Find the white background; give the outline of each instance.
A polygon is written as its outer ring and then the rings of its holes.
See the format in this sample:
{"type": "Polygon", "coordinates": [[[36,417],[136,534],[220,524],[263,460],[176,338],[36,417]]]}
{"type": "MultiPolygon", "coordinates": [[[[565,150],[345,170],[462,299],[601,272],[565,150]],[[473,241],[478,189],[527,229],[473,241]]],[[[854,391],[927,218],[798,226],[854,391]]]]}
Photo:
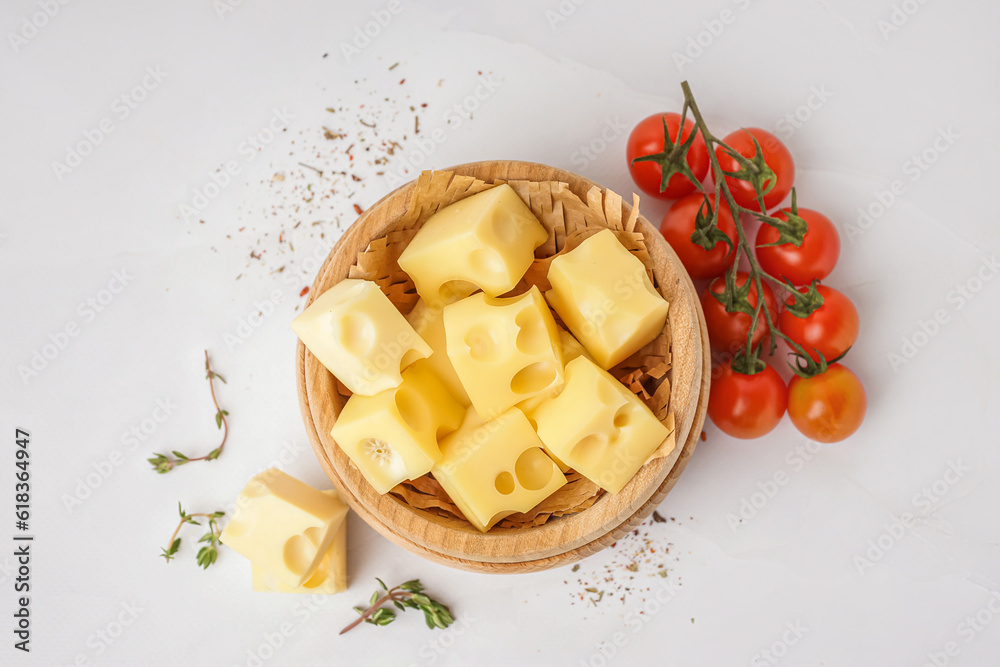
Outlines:
{"type": "MultiPolygon", "coordinates": [[[[893,1],[589,2],[511,2],[456,9],[443,2],[409,2],[361,48],[344,50],[386,4],[298,2],[70,2],[47,20],[36,2],[17,0],[0,9],[2,83],[0,397],[0,539],[13,544],[14,427],[32,432],[32,653],[13,650],[13,547],[0,547],[0,663],[40,665],[619,664],[734,665],[988,665],[1000,655],[1000,621],[988,607],[1000,585],[996,422],[1000,285],[989,262],[1000,243],[995,204],[1000,5],[988,2],[904,2],[894,16],[893,1]],[[761,441],[734,442],[712,427],[660,512],[677,520],[642,528],[666,559],[626,571],[635,539],[584,561],[579,568],[512,577],[469,574],[422,561],[350,517],[349,590],[318,605],[292,596],[251,594],[248,562],[226,549],[208,572],[196,568],[193,531],[169,566],[156,556],[174,526],[178,500],[191,512],[225,508],[252,473],[281,458],[287,471],[319,487],[329,486],[308,445],[298,411],[290,322],[325,248],[354,217],[393,187],[376,169],[398,170],[405,160],[430,168],[494,157],[533,160],[577,171],[627,196],[633,189],[623,158],[628,128],[651,112],[680,109],[679,81],[686,78],[719,136],[744,124],[780,130],[797,161],[800,203],[826,212],[840,227],[844,252],[829,283],[847,292],[862,314],[862,334],[848,361],[868,389],[869,418],[855,438],[802,457],[807,441],[786,421],[761,441]],[[370,593],[375,575],[392,582],[418,577],[466,623],[447,633],[432,633],[412,611],[390,626],[336,634],[370,593]],[[208,452],[218,437],[201,364],[205,347],[228,382],[217,389],[233,428],[222,459],[156,475],[144,460],[155,451],[208,452]],[[381,168],[358,160],[359,183],[329,174],[344,167],[344,140],[324,140],[321,127],[355,134],[371,119],[402,146],[381,168]],[[193,217],[181,212],[226,161],[236,161],[241,172],[193,217]],[[69,174],[57,167],[104,119],[114,126],[69,174]],[[257,154],[240,146],[275,118],[275,111],[294,116],[257,154]],[[885,209],[876,204],[895,179],[903,192],[885,209]],[[106,291],[117,270],[129,280],[119,294],[106,291]],[[590,585],[607,593],[598,606],[585,604],[590,585]],[[306,185],[337,192],[308,203],[306,185]],[[144,98],[124,118],[121,95],[144,98]],[[904,511],[917,517],[911,529],[892,527],[904,511]],[[914,171],[913,157],[927,150],[934,163],[914,171]],[[422,132],[414,136],[410,104],[420,111],[422,132]],[[859,208],[878,213],[862,229],[859,208]],[[297,162],[328,169],[323,179],[297,162]],[[625,584],[644,590],[620,600],[625,584]]],[[[645,200],[642,211],[655,223],[666,205],[645,200]]]]}

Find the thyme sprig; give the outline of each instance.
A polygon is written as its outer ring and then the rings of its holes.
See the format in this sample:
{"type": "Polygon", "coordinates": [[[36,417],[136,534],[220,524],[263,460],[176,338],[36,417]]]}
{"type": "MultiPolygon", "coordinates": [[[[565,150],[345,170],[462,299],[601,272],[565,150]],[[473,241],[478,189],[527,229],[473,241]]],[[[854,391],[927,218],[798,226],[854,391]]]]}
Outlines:
{"type": "Polygon", "coordinates": [[[214,382],[215,378],[225,384],[226,380],[220,375],[212,370],[207,350],[205,350],[205,362],[206,378],[209,382],[211,397],[216,409],[215,419],[217,427],[223,431],[221,443],[206,455],[192,458],[177,450],[172,451],[173,458],[161,453],[154,453],[153,457],[147,459],[155,471],[161,474],[167,473],[178,466],[197,461],[212,461],[218,459],[222,452],[228,437],[228,423],[226,418],[230,413],[220,407],[216,396],[214,382]]]}
{"type": "Polygon", "coordinates": [[[189,514],[184,511],[180,502],[178,508],[180,520],[166,547],[161,549],[161,556],[169,563],[176,555],[181,544],[180,531],[185,524],[202,525],[195,517],[202,517],[207,519],[208,532],[199,539],[199,543],[208,542],[198,552],[196,557],[198,565],[205,569],[215,563],[218,557],[219,540],[221,533],[217,521],[225,515],[225,511],[218,511],[210,513],[193,513],[189,514]]]}
{"type": "Polygon", "coordinates": [[[390,589],[381,579],[375,578],[380,587],[371,595],[368,608],[354,607],[360,617],[342,629],[339,634],[344,634],[363,622],[383,627],[395,620],[396,614],[393,609],[382,606],[389,602],[400,611],[404,611],[408,608],[417,609],[423,611],[425,622],[429,628],[445,628],[453,623],[454,619],[448,607],[425,594],[421,582],[417,579],[411,580],[390,589]]]}

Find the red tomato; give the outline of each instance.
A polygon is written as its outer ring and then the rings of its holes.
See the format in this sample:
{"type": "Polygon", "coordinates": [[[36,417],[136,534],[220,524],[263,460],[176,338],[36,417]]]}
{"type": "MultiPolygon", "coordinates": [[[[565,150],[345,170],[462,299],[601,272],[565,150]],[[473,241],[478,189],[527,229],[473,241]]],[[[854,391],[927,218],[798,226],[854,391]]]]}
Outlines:
{"type": "MultiPolygon", "coordinates": [[[[706,250],[692,241],[691,236],[695,228],[695,220],[699,209],[708,218],[711,214],[701,193],[692,193],[673,203],[661,222],[660,231],[677,254],[692,279],[703,279],[712,278],[719,275],[732,265],[735,255],[729,246],[720,241],[710,250],[706,250]]],[[[734,220],[729,207],[724,203],[719,209],[717,224],[719,229],[729,237],[735,247],[738,238],[734,220]]],[[[718,206],[717,196],[714,204],[718,206]]]]}
{"type": "MultiPolygon", "coordinates": [[[[805,318],[797,317],[787,310],[782,312],[779,319],[779,330],[804,348],[811,357],[818,361],[817,350],[828,360],[834,359],[845,352],[853,345],[857,338],[859,330],[859,315],[854,305],[843,293],[824,285],[819,285],[817,289],[824,299],[824,304],[805,318]]],[[[786,303],[794,302],[790,296],[786,303]]]]}
{"type": "MultiPolygon", "coordinates": [[[[751,316],[743,312],[727,313],[724,307],[710,292],[721,294],[726,286],[723,276],[713,280],[701,294],[701,304],[704,312],[711,345],[714,349],[732,352],[742,349],[745,345],[752,321],[751,316]]],[[[770,311],[773,323],[777,321],[777,303],[772,290],[766,283],[762,282],[764,293],[764,307],[770,311]]],[[[753,337],[754,346],[761,341],[768,332],[766,321],[762,310],[753,337]]],[[[748,297],[751,306],[756,307],[757,301],[756,285],[751,285],[748,297]]],[[[736,278],[736,286],[742,286],[748,278],[748,273],[739,271],[736,278]]]]}
{"type": "Polygon", "coordinates": [[[841,441],[857,431],[864,419],[867,406],[866,395],[862,384],[855,374],[839,363],[834,363],[822,374],[809,378],[793,377],[788,388],[788,413],[795,427],[807,437],[818,442],[829,443],[841,441]]]}
{"type": "Polygon", "coordinates": [[[786,386],[777,372],[770,365],[755,375],[745,375],[732,370],[727,362],[721,369],[720,378],[712,380],[707,411],[713,422],[718,428],[732,437],[748,439],[762,436],[774,429],[780,421],[786,410],[787,398],[786,386]]]}
{"type": "MultiPolygon", "coordinates": [[[[745,128],[734,132],[724,138],[724,142],[741,155],[750,159],[757,153],[752,137],[757,137],[764,160],[777,177],[773,187],[763,198],[767,211],[778,205],[789,194],[794,183],[795,171],[793,159],[786,146],[776,137],[768,131],[757,128],[745,128]]],[[[754,210],[759,210],[755,191],[750,182],[727,176],[725,178],[735,202],[741,206],[754,210]]],[[[725,171],[739,171],[739,164],[720,147],[716,151],[720,166],[725,171]]]]}
{"type": "MultiPolygon", "coordinates": [[[[812,209],[798,208],[798,214],[809,224],[801,245],[797,247],[790,243],[761,247],[778,241],[780,233],[773,227],[766,224],[761,225],[756,236],[756,255],[762,268],[769,274],[779,278],[786,277],[795,285],[809,285],[814,280],[822,280],[832,271],[838,259],[840,250],[840,238],[835,226],[826,216],[812,209]]],[[[787,221],[787,209],[782,209],[773,216],[787,221]]]]}
{"type": "MultiPolygon", "coordinates": [[[[627,144],[627,159],[631,176],[640,189],[652,196],[664,199],[675,199],[695,191],[697,187],[681,174],[675,174],[669,181],[665,190],[661,192],[660,187],[663,174],[661,166],[652,161],[632,162],[635,158],[662,152],[664,148],[663,118],[665,119],[670,138],[676,142],[681,119],[680,114],[670,112],[650,116],[639,122],[630,134],[627,144]]],[[[686,156],[687,163],[693,174],[700,182],[708,172],[709,162],[707,148],[700,133],[693,142],[686,156]]],[[[685,122],[680,142],[686,141],[696,126],[690,118],[685,122]]]]}

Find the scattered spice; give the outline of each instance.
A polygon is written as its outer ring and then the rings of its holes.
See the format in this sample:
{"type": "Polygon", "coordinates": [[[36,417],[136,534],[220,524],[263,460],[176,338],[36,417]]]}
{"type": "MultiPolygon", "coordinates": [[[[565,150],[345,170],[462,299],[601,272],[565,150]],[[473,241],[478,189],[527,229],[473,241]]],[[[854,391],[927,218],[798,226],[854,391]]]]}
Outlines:
{"type": "Polygon", "coordinates": [[[647,520],[621,538],[604,551],[591,557],[586,562],[574,564],[571,570],[579,578],[565,581],[570,588],[571,605],[581,604],[587,608],[596,607],[605,608],[609,603],[602,602],[605,598],[615,603],[614,609],[636,598],[644,601],[647,595],[659,590],[671,574],[670,562],[680,560],[672,552],[673,545],[669,540],[669,529],[663,525],[677,524],[675,517],[666,518],[657,511],[647,520]]]}
{"type": "Polygon", "coordinates": [[[355,211],[358,215],[360,215],[365,211],[359,205],[355,203],[353,206],[355,211]]]}
{"type": "Polygon", "coordinates": [[[307,295],[310,289],[310,287],[308,286],[304,286],[306,287],[303,287],[299,294],[300,297],[303,297],[307,295]]]}
{"type": "Polygon", "coordinates": [[[307,164],[301,162],[297,163],[301,166],[305,167],[314,171],[319,174],[320,177],[324,176],[323,175],[323,171],[317,168],[307,164]]]}

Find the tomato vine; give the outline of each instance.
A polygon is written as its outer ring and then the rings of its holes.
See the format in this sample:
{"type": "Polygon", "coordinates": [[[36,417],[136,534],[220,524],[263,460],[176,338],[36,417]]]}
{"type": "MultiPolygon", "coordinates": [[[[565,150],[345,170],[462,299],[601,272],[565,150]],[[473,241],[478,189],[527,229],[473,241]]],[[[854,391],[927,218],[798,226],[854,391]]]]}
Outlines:
{"type": "Polygon", "coordinates": [[[778,177],[765,160],[758,138],[751,136],[756,152],[751,158],[742,155],[710,131],[687,81],[680,83],[684,96],[680,127],[685,127],[689,111],[696,128],[684,140],[672,141],[664,120],[664,146],[661,152],[635,158],[634,162],[655,162],[662,170],[661,192],[674,175],[680,174],[691,182],[705,199],[705,206],[698,209],[691,241],[707,251],[724,241],[735,255],[731,266],[724,275],[725,286],[722,293],[711,293],[730,313],[743,312],[752,318],[744,346],[731,361],[732,370],[751,376],[764,370],[766,363],[760,357],[764,343],[762,339],[755,347],[753,339],[762,312],[768,331],[768,356],[772,356],[778,347],[777,339],[784,340],[792,350],[795,364],[788,364],[801,377],[811,377],[825,372],[830,364],[840,360],[846,353],[828,361],[817,350],[815,359],[800,345],[783,333],[774,322],[762,296],[752,305],[749,298],[752,285],[757,295],[764,295],[762,280],[767,280],[788,294],[792,301],[784,306],[793,315],[804,318],[823,305],[823,297],[817,289],[818,280],[801,289],[764,271],[755,256],[740,216],[745,213],[776,229],[779,237],[773,245],[789,243],[799,248],[808,229],[808,222],[798,214],[795,188],[791,189],[791,205],[783,219],[767,214],[764,198],[775,186],[778,177]],[[730,209],[736,224],[737,240],[736,245],[718,226],[718,206],[713,206],[712,195],[692,173],[687,161],[687,154],[699,133],[706,145],[716,189],[730,209]],[[748,208],[737,203],[725,177],[746,181],[754,188],[758,209],[748,208]],[[741,253],[746,256],[749,266],[749,279],[737,286],[737,276],[741,253]],[[737,163],[738,169],[727,172],[720,164],[717,148],[737,163]]]}

